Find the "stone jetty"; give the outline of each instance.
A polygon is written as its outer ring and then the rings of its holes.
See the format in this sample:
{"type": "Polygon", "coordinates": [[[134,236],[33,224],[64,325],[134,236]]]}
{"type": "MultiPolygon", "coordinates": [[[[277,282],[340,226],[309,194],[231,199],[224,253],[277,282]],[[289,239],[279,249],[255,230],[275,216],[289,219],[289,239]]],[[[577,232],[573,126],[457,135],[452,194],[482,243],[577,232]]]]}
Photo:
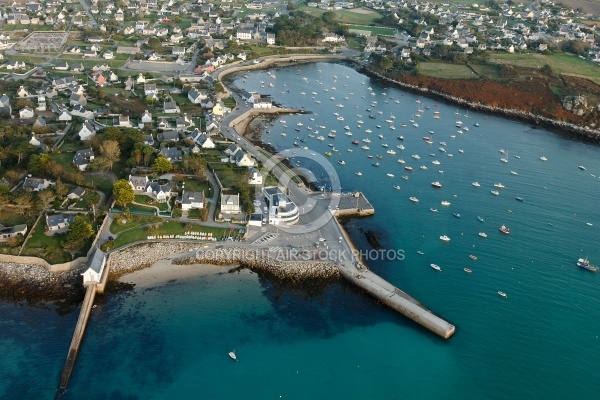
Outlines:
{"type": "Polygon", "coordinates": [[[182,257],[173,261],[174,264],[192,264],[239,265],[257,272],[265,272],[277,279],[299,282],[308,279],[337,279],[341,276],[339,270],[335,263],[312,261],[288,261],[269,256],[268,250],[263,251],[256,249],[233,247],[211,249],[182,257]]]}

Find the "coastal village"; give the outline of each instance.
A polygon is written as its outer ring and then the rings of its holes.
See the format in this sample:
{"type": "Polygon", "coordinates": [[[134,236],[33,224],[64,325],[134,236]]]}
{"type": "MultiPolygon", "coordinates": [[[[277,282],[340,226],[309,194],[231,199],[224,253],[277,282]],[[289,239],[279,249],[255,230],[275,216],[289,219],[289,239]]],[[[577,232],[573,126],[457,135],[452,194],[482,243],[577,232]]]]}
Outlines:
{"type": "MultiPolygon", "coordinates": [[[[274,103],[270,87],[261,84],[261,91],[230,88],[228,74],[297,62],[329,61],[346,62],[381,79],[418,78],[423,75],[422,64],[459,65],[482,82],[516,74],[520,57],[560,57],[561,64],[536,66],[536,70],[556,77],[565,74],[564,65],[586,66],[576,78],[595,83],[588,94],[556,89],[562,120],[546,119],[596,133],[600,119],[599,83],[600,37],[595,10],[575,10],[555,2],[438,3],[403,1],[286,2],[263,0],[247,2],[159,1],[45,0],[0,4],[0,278],[18,283],[32,275],[50,282],[56,274],[66,273],[64,280],[56,279],[57,298],[76,280],[87,289],[81,314],[90,313],[96,292],[103,293],[112,264],[114,277],[151,264],[159,258],[186,252],[176,263],[185,264],[199,261],[188,253],[202,246],[226,246],[226,258],[242,264],[246,260],[235,251],[273,243],[284,246],[295,237],[279,230],[312,221],[304,215],[296,199],[314,195],[311,183],[291,176],[290,165],[271,158],[266,145],[246,134],[253,118],[305,112],[274,103]],[[496,66],[483,71],[469,57],[493,58],[496,66]],[[313,32],[297,31],[311,17],[313,32]],[[336,21],[335,16],[354,16],[351,23],[336,21]],[[110,265],[110,254],[121,255],[110,265]]],[[[289,267],[293,276],[344,277],[368,293],[446,339],[454,334],[455,327],[432,313],[414,299],[369,271],[357,258],[335,266],[312,258],[313,263],[307,271],[295,264],[289,267]]],[[[294,244],[290,248],[304,252],[325,248],[354,249],[352,242],[336,219],[324,229],[305,238],[311,247],[294,244]]],[[[374,209],[362,193],[344,194],[337,208],[323,207],[318,212],[323,215],[356,217],[374,214],[374,209]]],[[[264,257],[247,264],[279,278],[284,263],[264,257]]],[[[60,388],[65,389],[72,369],[68,359],[60,388]]],[[[76,355],[87,318],[72,343],[76,355]]]]}

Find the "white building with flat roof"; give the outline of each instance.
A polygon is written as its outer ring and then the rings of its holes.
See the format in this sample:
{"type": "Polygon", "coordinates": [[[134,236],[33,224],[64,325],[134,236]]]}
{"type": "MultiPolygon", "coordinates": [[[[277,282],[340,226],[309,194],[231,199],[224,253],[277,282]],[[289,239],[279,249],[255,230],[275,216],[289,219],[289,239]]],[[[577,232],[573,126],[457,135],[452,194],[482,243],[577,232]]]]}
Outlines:
{"type": "Polygon", "coordinates": [[[295,203],[278,187],[272,186],[270,187],[265,187],[262,192],[266,203],[267,215],[264,215],[264,218],[267,218],[269,224],[274,225],[278,225],[283,224],[288,225],[292,225],[297,223],[299,219],[299,210],[295,203]]]}

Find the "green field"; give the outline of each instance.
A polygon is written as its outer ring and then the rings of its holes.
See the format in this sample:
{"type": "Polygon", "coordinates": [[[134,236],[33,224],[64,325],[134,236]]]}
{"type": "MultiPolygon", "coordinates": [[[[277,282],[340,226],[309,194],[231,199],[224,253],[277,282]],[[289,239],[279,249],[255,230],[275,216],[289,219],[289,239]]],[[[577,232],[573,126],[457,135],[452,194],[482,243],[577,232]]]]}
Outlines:
{"type": "Polygon", "coordinates": [[[396,30],[391,28],[382,27],[378,27],[359,25],[346,25],[352,34],[356,31],[370,31],[372,35],[393,36],[396,34],[396,30]]]}
{"type": "Polygon", "coordinates": [[[500,53],[491,55],[489,61],[500,64],[508,64],[522,67],[537,68],[541,68],[546,64],[550,65],[556,73],[566,74],[586,78],[591,80],[600,85],[600,67],[592,62],[587,60],[581,59],[575,56],[563,54],[548,55],[533,53],[511,54],[500,53]]]}
{"type": "Polygon", "coordinates": [[[479,78],[476,74],[464,64],[439,63],[435,62],[425,62],[423,63],[419,63],[418,68],[419,72],[423,75],[437,78],[458,79],[464,79],[479,78]]]}
{"type": "MultiPolygon", "coordinates": [[[[366,25],[374,23],[374,20],[384,17],[382,15],[374,11],[361,7],[361,8],[337,10],[331,11],[336,14],[334,19],[339,23],[366,25]]],[[[298,8],[298,9],[316,17],[321,17],[326,12],[330,11],[317,8],[303,6],[298,8]]]]}

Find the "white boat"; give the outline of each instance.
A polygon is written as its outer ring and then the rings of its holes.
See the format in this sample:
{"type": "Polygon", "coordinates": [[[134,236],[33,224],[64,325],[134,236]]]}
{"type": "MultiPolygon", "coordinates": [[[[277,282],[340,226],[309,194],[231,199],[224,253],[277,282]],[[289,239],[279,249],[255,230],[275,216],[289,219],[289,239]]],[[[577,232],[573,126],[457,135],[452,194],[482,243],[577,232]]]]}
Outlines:
{"type": "Polygon", "coordinates": [[[397,145],[397,148],[401,150],[403,150],[406,148],[402,145],[397,145]]]}
{"type": "Polygon", "coordinates": [[[429,265],[432,266],[430,267],[437,271],[441,272],[442,270],[439,266],[433,263],[429,265]]]}
{"type": "Polygon", "coordinates": [[[405,164],[405,160],[401,159],[400,160],[399,158],[398,163],[403,164],[405,164]]]}
{"type": "Polygon", "coordinates": [[[449,242],[451,240],[448,236],[444,235],[443,235],[439,237],[439,239],[445,242],[449,242]]]}
{"type": "Polygon", "coordinates": [[[581,170],[584,170],[585,172],[586,168],[586,167],[581,165],[577,167],[581,170]]]}
{"type": "Polygon", "coordinates": [[[424,165],[423,165],[419,167],[421,168],[419,169],[425,170],[429,169],[424,165]]]}
{"type": "Polygon", "coordinates": [[[491,194],[496,195],[494,196],[498,196],[500,193],[497,191],[493,190],[492,192],[491,190],[491,194]]]}
{"type": "Polygon", "coordinates": [[[366,138],[362,140],[364,143],[371,143],[370,139],[366,138]]]}
{"type": "Polygon", "coordinates": [[[419,199],[413,196],[414,197],[410,197],[409,200],[415,203],[418,203],[419,201],[419,199]]]}
{"type": "Polygon", "coordinates": [[[440,182],[436,181],[434,182],[432,182],[431,185],[432,186],[435,188],[441,188],[442,186],[440,182]]]}
{"type": "Polygon", "coordinates": [[[364,150],[369,150],[369,147],[367,145],[363,145],[361,148],[364,150]]]}
{"type": "Polygon", "coordinates": [[[463,270],[467,273],[472,273],[472,270],[468,268],[463,268],[463,270]]]}
{"type": "Polygon", "coordinates": [[[515,171],[510,171],[511,174],[516,176],[517,175],[519,174],[515,171]]]}
{"type": "Polygon", "coordinates": [[[235,351],[235,350],[228,353],[229,357],[235,361],[238,361],[236,354],[235,355],[235,351]]]}
{"type": "Polygon", "coordinates": [[[438,160],[434,160],[433,159],[432,164],[436,165],[440,165],[441,164],[438,160]]]}
{"type": "Polygon", "coordinates": [[[359,172],[356,172],[355,175],[358,176],[362,176],[362,174],[359,170],[359,172]]]}
{"type": "Polygon", "coordinates": [[[479,232],[479,234],[478,234],[480,237],[487,238],[487,234],[484,232],[479,232]]]}
{"type": "Polygon", "coordinates": [[[402,188],[398,185],[396,185],[392,187],[395,188],[393,189],[399,190],[402,188]]]}
{"type": "Polygon", "coordinates": [[[390,149],[385,153],[392,155],[395,155],[396,153],[394,150],[390,149]]]}
{"type": "Polygon", "coordinates": [[[501,291],[496,292],[502,297],[505,298],[507,298],[507,294],[501,291]]]}
{"type": "Polygon", "coordinates": [[[441,204],[443,206],[450,206],[451,204],[450,202],[446,201],[442,201],[441,204]]]}
{"type": "Polygon", "coordinates": [[[496,183],[495,182],[494,187],[502,189],[506,188],[505,187],[503,184],[499,183],[496,183]]]}
{"type": "Polygon", "coordinates": [[[340,160],[337,162],[341,165],[345,165],[346,164],[344,160],[340,160]]]}
{"type": "Polygon", "coordinates": [[[464,152],[464,150],[462,149],[457,150],[459,151],[459,153],[463,154],[464,152]]]}
{"type": "Polygon", "coordinates": [[[480,187],[481,185],[476,181],[472,183],[472,186],[476,187],[480,187]]]}
{"type": "Polygon", "coordinates": [[[435,208],[430,208],[430,211],[436,213],[439,211],[435,208]]]}
{"type": "Polygon", "coordinates": [[[394,178],[394,174],[388,173],[387,172],[387,176],[391,178],[394,178]]]}
{"type": "Polygon", "coordinates": [[[539,160],[543,161],[547,161],[547,158],[544,156],[543,156],[539,158],[541,159],[539,160]]]}
{"type": "Polygon", "coordinates": [[[411,158],[418,160],[420,160],[420,156],[416,154],[415,154],[411,156],[413,157],[411,158]]]}

